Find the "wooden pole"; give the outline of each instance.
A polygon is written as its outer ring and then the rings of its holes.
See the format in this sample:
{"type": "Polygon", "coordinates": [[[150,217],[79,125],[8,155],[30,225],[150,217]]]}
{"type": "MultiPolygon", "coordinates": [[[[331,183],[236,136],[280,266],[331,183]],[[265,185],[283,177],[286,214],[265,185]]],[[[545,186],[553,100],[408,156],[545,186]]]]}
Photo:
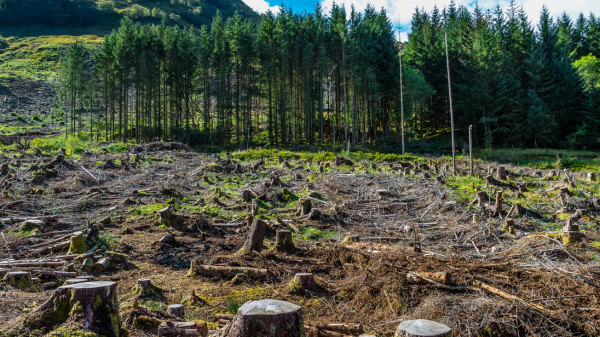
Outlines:
{"type": "Polygon", "coordinates": [[[455,144],[454,129],[453,108],[452,99],[451,84],[450,69],[447,38],[447,33],[445,33],[445,43],[446,55],[447,67],[449,96],[450,112],[451,126],[452,148],[452,156],[453,172],[456,173],[455,154],[455,144]]]}
{"type": "Polygon", "coordinates": [[[469,125],[469,145],[470,163],[470,175],[473,176],[473,160],[472,141],[472,125],[469,125]]]}
{"type": "MultiPolygon", "coordinates": [[[[400,52],[399,51],[400,75],[400,83],[401,105],[401,125],[402,147],[402,156],[404,162],[405,160],[405,149],[404,128],[404,118],[403,97],[403,82],[402,61],[402,56],[400,52]]],[[[400,41],[400,33],[399,35],[399,43],[400,41]]]]}

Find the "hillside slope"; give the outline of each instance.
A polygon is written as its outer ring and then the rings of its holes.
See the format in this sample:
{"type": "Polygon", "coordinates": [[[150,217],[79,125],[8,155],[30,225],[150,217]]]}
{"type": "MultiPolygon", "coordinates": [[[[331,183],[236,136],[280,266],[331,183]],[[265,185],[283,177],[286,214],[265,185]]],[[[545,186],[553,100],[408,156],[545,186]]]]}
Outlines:
{"type": "Polygon", "coordinates": [[[171,24],[178,24],[186,27],[191,25],[198,26],[211,23],[212,18],[218,10],[227,18],[233,16],[237,10],[243,17],[257,20],[259,16],[241,0],[96,0],[48,0],[41,2],[37,0],[0,0],[0,26],[6,27],[32,25],[42,25],[54,27],[86,27],[96,25],[104,27],[116,28],[121,18],[128,16],[140,22],[158,23],[164,18],[171,24]]]}

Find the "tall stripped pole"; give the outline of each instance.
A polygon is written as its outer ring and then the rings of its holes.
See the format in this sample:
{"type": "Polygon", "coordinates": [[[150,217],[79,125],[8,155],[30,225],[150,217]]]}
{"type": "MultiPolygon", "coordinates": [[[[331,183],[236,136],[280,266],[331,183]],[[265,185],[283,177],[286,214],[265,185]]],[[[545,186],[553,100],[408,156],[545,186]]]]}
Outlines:
{"type": "Polygon", "coordinates": [[[472,140],[472,125],[469,125],[469,147],[470,165],[470,175],[473,176],[473,159],[472,140]]]}
{"type": "Polygon", "coordinates": [[[453,171],[456,175],[455,151],[455,144],[454,129],[453,108],[452,99],[451,84],[450,69],[447,38],[447,33],[445,33],[445,44],[446,54],[447,68],[448,82],[449,96],[450,112],[451,126],[452,148],[452,159],[453,171]]]}
{"type": "Polygon", "coordinates": [[[400,75],[400,82],[401,104],[401,125],[402,147],[402,156],[404,162],[405,160],[405,149],[404,128],[404,118],[403,97],[403,81],[402,62],[402,58],[400,40],[400,31],[399,34],[399,53],[400,75]]]}

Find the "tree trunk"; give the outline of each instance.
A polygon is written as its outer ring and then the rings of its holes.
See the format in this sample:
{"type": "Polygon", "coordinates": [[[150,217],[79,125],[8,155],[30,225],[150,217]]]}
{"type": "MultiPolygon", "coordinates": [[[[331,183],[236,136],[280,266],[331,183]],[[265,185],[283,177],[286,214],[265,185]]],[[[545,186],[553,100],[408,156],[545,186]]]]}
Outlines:
{"type": "Polygon", "coordinates": [[[248,255],[252,253],[252,251],[256,251],[260,252],[263,248],[263,241],[266,233],[267,223],[259,219],[254,219],[254,220],[249,231],[245,242],[239,253],[243,255],[248,255]]]}
{"type": "Polygon", "coordinates": [[[302,307],[288,302],[266,299],[264,300],[246,302],[242,307],[240,307],[237,314],[221,333],[220,336],[225,337],[251,337],[255,336],[268,337],[304,337],[304,325],[302,315],[302,307]]]}

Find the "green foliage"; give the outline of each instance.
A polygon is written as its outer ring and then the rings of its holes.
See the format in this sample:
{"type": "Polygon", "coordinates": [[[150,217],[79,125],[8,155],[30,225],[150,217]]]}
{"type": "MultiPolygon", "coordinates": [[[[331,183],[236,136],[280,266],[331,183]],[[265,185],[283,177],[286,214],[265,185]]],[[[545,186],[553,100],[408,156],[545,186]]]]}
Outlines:
{"type": "Polygon", "coordinates": [[[330,231],[325,230],[325,231],[315,227],[300,227],[298,232],[295,235],[295,240],[307,240],[314,241],[331,238],[337,234],[337,233],[330,231]]]}
{"type": "Polygon", "coordinates": [[[578,73],[584,81],[585,89],[590,92],[596,90],[600,88],[600,59],[590,53],[589,55],[583,57],[574,62],[573,65],[577,70],[578,73]]]}
{"type": "Polygon", "coordinates": [[[105,248],[107,250],[112,250],[117,242],[117,238],[113,235],[110,233],[106,231],[100,231],[99,235],[98,244],[101,248],[105,248]]]}
{"type": "Polygon", "coordinates": [[[111,143],[106,147],[107,151],[111,152],[112,153],[122,153],[128,151],[128,145],[123,143],[111,143]]]}

